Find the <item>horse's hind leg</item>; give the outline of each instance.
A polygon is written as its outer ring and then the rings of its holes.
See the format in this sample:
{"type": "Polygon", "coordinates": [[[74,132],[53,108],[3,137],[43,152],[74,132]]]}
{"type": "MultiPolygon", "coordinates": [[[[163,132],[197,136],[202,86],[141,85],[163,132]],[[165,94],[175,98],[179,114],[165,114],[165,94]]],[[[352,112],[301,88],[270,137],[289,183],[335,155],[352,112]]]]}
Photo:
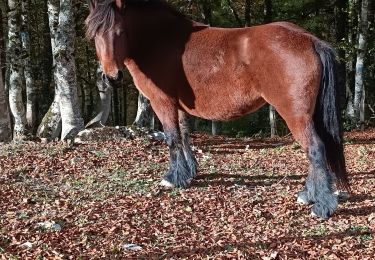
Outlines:
{"type": "Polygon", "coordinates": [[[197,173],[197,168],[198,164],[194,156],[193,152],[191,148],[190,138],[189,127],[189,119],[188,115],[184,112],[180,110],[179,110],[178,114],[179,118],[179,125],[181,134],[183,151],[189,168],[191,177],[195,177],[197,173]]]}
{"type": "Polygon", "coordinates": [[[312,119],[306,115],[306,116],[290,118],[286,118],[287,123],[295,138],[302,146],[306,152],[310,163],[310,171],[306,181],[305,189],[299,193],[298,201],[308,203],[314,203],[312,210],[312,214],[322,218],[329,218],[334,212],[338,205],[337,196],[334,195],[333,190],[333,176],[329,169],[326,156],[325,146],[316,132],[312,119]]]}

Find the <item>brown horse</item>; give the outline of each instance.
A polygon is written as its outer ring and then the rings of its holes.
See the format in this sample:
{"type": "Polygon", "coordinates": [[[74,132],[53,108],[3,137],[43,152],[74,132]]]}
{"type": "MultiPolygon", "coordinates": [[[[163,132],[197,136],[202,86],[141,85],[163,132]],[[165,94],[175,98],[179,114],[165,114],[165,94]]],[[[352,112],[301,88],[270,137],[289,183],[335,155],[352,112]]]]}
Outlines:
{"type": "Polygon", "coordinates": [[[191,20],[175,10],[162,0],[90,0],[90,13],[86,21],[88,37],[95,39],[97,54],[104,68],[104,78],[110,81],[116,81],[122,78],[122,70],[126,67],[131,74],[137,87],[151,102],[153,108],[163,125],[170,152],[170,168],[163,178],[162,184],[175,187],[187,187],[197,172],[197,164],[190,146],[185,113],[211,120],[226,120],[239,117],[256,110],[267,103],[272,104],[285,120],[293,135],[306,152],[311,165],[304,190],[299,193],[299,202],[314,203],[312,213],[326,219],[337,209],[338,199],[334,194],[335,182],[341,188],[349,189],[343,149],[338,96],[339,85],[336,76],[337,67],[334,52],[330,46],[294,24],[281,22],[247,28],[233,29],[213,28],[191,20]]]}

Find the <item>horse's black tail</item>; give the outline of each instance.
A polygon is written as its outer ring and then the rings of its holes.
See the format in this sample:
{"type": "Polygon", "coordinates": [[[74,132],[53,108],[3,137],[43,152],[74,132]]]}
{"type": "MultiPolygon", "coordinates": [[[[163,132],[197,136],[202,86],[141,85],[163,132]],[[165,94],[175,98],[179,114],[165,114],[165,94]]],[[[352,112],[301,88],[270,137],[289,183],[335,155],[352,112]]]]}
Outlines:
{"type": "Polygon", "coordinates": [[[320,89],[315,107],[314,118],[314,122],[317,133],[325,145],[327,161],[331,171],[334,172],[337,179],[338,188],[350,191],[350,187],[345,162],[341,121],[341,113],[339,99],[340,90],[345,86],[340,86],[337,76],[337,63],[334,50],[327,44],[321,41],[315,41],[315,51],[319,54],[322,65],[322,76],[320,89]]]}

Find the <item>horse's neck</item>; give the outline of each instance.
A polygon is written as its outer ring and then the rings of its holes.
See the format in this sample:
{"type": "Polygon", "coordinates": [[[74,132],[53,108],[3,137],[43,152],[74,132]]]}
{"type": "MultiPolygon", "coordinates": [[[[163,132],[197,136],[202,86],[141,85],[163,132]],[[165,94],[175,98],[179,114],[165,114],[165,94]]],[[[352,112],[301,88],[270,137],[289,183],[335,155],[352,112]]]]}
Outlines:
{"type": "Polygon", "coordinates": [[[193,30],[195,23],[187,18],[173,13],[169,10],[157,9],[153,10],[149,9],[129,9],[126,15],[126,24],[129,26],[128,31],[129,36],[128,45],[133,53],[137,52],[157,50],[157,49],[167,45],[171,47],[179,47],[179,45],[184,43],[190,35],[193,30]]]}

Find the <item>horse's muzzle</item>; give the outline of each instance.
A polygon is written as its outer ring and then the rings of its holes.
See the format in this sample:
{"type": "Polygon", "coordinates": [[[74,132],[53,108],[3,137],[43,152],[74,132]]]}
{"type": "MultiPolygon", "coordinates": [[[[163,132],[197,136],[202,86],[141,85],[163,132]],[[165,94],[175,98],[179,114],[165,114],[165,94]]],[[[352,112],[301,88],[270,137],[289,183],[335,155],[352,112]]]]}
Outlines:
{"type": "Polygon", "coordinates": [[[103,81],[107,81],[111,83],[117,83],[121,82],[124,77],[123,72],[119,70],[120,71],[118,71],[116,76],[112,76],[106,75],[104,72],[102,75],[102,79],[103,81]]]}

